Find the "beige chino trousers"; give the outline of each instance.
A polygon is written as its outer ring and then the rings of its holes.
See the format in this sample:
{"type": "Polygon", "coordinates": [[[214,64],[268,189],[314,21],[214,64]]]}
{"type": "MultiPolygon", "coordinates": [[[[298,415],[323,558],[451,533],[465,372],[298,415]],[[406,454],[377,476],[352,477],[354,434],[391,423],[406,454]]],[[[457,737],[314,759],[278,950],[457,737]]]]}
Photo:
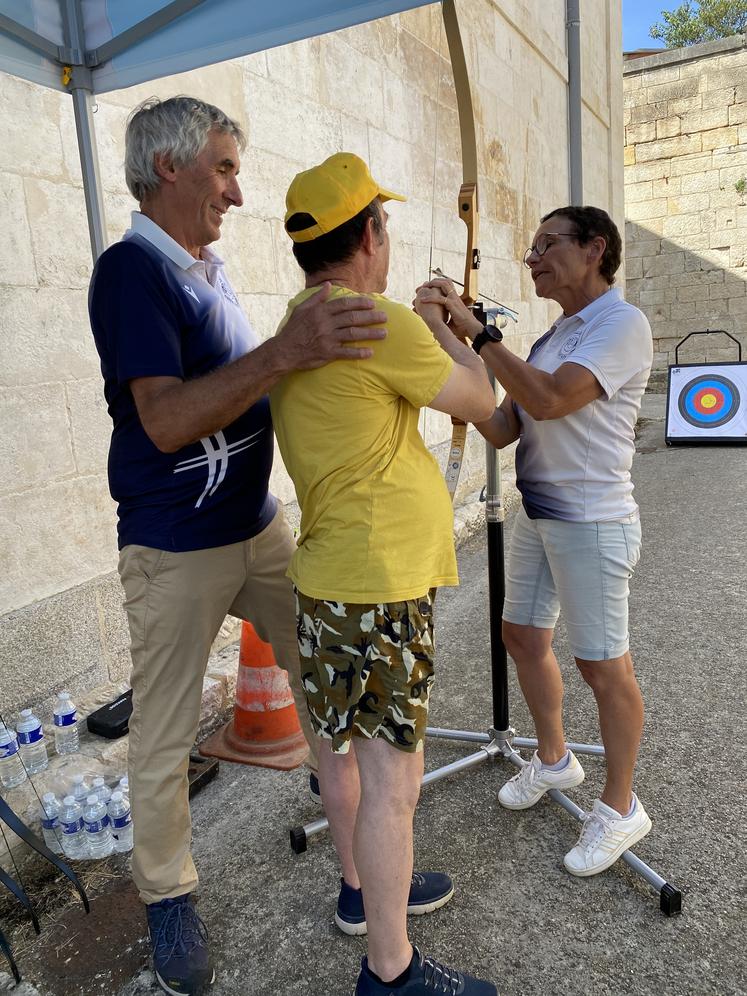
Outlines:
{"type": "Polygon", "coordinates": [[[133,877],[145,904],[193,892],[199,879],[190,853],[191,823],[188,794],[188,761],[198,728],[203,680],[210,648],[227,613],[251,622],[260,637],[272,645],[277,664],[287,670],[301,725],[311,750],[310,765],[316,770],[316,738],[311,730],[300,674],[293,589],[285,573],[296,543],[280,508],[267,528],[251,540],[216,548],[179,553],[132,545],[122,548],[119,565],[131,638],[133,705],[129,737],[129,785],[134,828],[133,877]]]}

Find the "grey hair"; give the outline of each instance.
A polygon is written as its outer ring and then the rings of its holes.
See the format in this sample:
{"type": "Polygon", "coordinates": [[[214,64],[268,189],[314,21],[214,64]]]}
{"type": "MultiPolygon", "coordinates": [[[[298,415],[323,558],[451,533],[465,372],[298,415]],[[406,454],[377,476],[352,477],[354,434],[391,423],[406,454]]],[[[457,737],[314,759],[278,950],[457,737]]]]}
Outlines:
{"type": "Polygon", "coordinates": [[[175,167],[189,166],[206,146],[209,132],[214,129],[232,135],[241,151],[246,146],[246,137],[240,125],[215,106],[194,98],[181,95],[162,101],[154,97],[149,98],[136,107],[128,118],[125,139],[125,177],[128,188],[138,202],[142,202],[147,194],[159,189],[160,179],[155,168],[155,155],[167,154],[175,167]]]}

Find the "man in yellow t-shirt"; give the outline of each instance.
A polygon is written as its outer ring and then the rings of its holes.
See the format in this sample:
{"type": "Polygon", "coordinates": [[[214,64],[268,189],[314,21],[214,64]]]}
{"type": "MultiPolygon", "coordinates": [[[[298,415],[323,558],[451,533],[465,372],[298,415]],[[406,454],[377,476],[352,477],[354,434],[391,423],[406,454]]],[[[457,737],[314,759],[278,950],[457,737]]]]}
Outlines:
{"type": "Polygon", "coordinates": [[[423,770],[423,741],[433,669],[433,600],[437,587],[458,584],[451,507],[445,484],[418,431],[419,410],[426,405],[470,422],[491,416],[495,400],[482,363],[444,324],[441,308],[416,300],[418,314],[381,296],[386,287],[389,264],[389,239],[383,201],[405,199],[379,187],[360,158],[342,152],[296,177],[288,191],[285,223],[296,259],[306,275],[306,289],[289,304],[289,312],[320,285],[330,281],[335,296],[370,294],[387,316],[387,338],[372,344],[373,356],[366,362],[337,363],[285,377],[271,392],[273,420],[281,453],[296,489],[302,515],[300,538],[288,572],[296,587],[301,668],[311,723],[320,740],[319,775],[321,791],[343,874],[335,921],[347,934],[369,934],[369,950],[357,983],[356,996],[383,996],[405,986],[408,996],[427,996],[437,978],[465,996],[495,996],[495,987],[423,957],[407,940],[406,913],[425,913],[444,905],[454,893],[451,878],[438,872],[412,873],[412,821],[423,770]]]}

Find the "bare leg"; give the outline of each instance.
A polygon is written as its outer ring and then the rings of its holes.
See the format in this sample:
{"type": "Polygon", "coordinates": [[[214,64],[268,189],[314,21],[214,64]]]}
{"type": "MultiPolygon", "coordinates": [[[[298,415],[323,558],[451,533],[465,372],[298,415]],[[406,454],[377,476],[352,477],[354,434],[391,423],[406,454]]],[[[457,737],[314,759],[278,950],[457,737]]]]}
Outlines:
{"type": "Polygon", "coordinates": [[[555,764],[567,752],[562,721],[563,683],[558,663],[552,648],[554,630],[516,624],[503,620],[503,638],[507,651],[514,660],[521,689],[533,718],[538,742],[538,755],[544,764],[555,764]]]}
{"type": "Polygon", "coordinates": [[[347,754],[332,753],[330,741],[318,738],[319,779],[325,812],[329,820],[332,837],[341,865],[342,876],[347,884],[355,889],[361,888],[353,855],[353,838],[360,797],[360,783],[354,741],[347,754]]]}
{"type": "Polygon", "coordinates": [[[356,866],[360,877],[368,927],[368,958],[370,969],[384,981],[391,981],[406,969],[412,959],[412,948],[407,935],[406,913],[413,868],[413,816],[419,795],[423,768],[423,752],[407,753],[398,750],[381,739],[367,740],[357,738],[356,745],[361,791],[353,845],[356,866]]]}
{"type": "Polygon", "coordinates": [[[629,810],[632,800],[633,775],[642,731],[644,707],[641,694],[634,671],[630,653],[626,652],[623,656],[605,661],[588,661],[576,658],[576,663],[584,679],[592,689],[598,706],[601,736],[605,749],[607,768],[607,780],[601,799],[624,816],[629,810]]]}

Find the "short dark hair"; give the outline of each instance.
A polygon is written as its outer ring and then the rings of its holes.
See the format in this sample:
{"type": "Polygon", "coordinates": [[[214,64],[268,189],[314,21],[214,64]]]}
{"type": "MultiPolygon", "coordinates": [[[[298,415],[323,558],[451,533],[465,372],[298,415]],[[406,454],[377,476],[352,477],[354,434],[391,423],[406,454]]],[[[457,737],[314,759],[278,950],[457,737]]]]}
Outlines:
{"type": "Polygon", "coordinates": [[[601,260],[600,273],[611,286],[615,281],[615,274],[621,264],[622,250],[622,240],[618,229],[611,217],[604,210],[590,206],[567,206],[553,210],[541,218],[542,224],[555,216],[567,218],[575,226],[575,236],[583,246],[597,236],[603,237],[607,243],[601,260]]]}
{"type": "MultiPolygon", "coordinates": [[[[380,201],[377,197],[354,217],[331,231],[310,241],[294,243],[292,247],[295,258],[305,273],[312,274],[328,266],[345,262],[353,256],[360,246],[368,219],[373,217],[373,228],[377,234],[382,231],[383,221],[380,201]]],[[[305,213],[298,213],[291,216],[286,223],[286,228],[289,232],[303,230],[317,222],[313,217],[305,213]]]]}

